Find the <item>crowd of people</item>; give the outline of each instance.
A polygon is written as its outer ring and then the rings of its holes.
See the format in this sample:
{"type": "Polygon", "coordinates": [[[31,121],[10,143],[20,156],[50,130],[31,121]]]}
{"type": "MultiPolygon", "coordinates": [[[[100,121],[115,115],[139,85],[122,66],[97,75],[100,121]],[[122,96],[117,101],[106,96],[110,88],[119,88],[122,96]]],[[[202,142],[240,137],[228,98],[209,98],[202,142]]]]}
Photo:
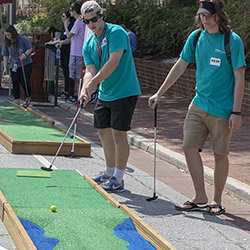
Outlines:
{"type": "MultiPolygon", "coordinates": [[[[194,47],[197,29],[190,34],[178,60],[174,65],[159,89],[148,101],[149,107],[155,109],[164,93],[172,86],[185,71],[189,63],[196,62],[196,94],[190,105],[185,119],[183,131],[184,132],[183,145],[186,160],[192,179],[195,191],[194,197],[176,208],[183,211],[204,210],[208,213],[215,215],[224,213],[225,209],[222,205],[222,194],[228,174],[229,165],[228,154],[232,133],[239,129],[242,123],[241,110],[244,89],[245,67],[244,46],[239,36],[230,29],[228,18],[224,10],[222,0],[201,1],[196,16],[197,25],[201,35],[194,47]],[[215,164],[214,177],[214,193],[211,204],[209,204],[204,185],[203,165],[200,153],[209,134],[211,138],[215,164]],[[230,34],[230,63],[225,52],[225,34],[230,34]]],[[[105,11],[96,1],[87,1],[82,4],[77,2],[72,4],[69,10],[62,14],[63,26],[60,37],[55,46],[61,49],[61,63],[65,80],[64,92],[59,97],[75,102],[79,101],[81,105],[85,106],[92,101],[92,95],[98,92],[98,98],[94,110],[94,127],[97,128],[104,152],[106,164],[104,173],[92,178],[108,192],[121,192],[125,191],[124,182],[124,174],[130,151],[127,139],[127,133],[130,129],[131,122],[138,98],[141,92],[133,58],[137,44],[135,35],[123,25],[112,24],[105,21],[105,11]],[[81,87],[78,84],[84,67],[84,74],[81,87]],[[74,89],[78,90],[76,95],[74,89]]],[[[2,52],[4,63],[4,74],[7,73],[8,57],[10,65],[15,100],[20,99],[19,84],[27,83],[26,97],[30,100],[30,92],[29,80],[32,70],[31,45],[26,37],[18,34],[11,24],[4,30],[5,37],[2,52]],[[27,81],[23,81],[23,72],[27,81]]]]}

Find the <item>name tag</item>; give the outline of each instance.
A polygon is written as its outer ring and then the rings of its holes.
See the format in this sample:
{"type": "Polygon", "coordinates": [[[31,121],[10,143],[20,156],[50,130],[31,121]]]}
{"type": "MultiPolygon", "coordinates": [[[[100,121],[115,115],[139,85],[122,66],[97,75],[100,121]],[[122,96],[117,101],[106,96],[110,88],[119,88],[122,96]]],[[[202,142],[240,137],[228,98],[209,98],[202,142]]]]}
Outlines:
{"type": "Polygon", "coordinates": [[[101,47],[105,46],[107,43],[107,39],[105,37],[102,42],[101,47]]]}
{"type": "Polygon", "coordinates": [[[210,61],[210,65],[216,66],[220,66],[221,64],[221,59],[217,58],[211,57],[210,61]]]}

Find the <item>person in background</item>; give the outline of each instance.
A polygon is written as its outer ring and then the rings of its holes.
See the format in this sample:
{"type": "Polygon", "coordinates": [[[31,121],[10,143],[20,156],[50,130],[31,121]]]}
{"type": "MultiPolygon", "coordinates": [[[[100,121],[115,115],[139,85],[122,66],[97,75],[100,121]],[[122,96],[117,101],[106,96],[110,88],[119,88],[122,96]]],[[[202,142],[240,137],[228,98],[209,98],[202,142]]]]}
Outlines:
{"type": "MultiPolygon", "coordinates": [[[[74,90],[76,86],[77,92],[79,88],[78,83],[79,85],[79,82],[81,73],[82,57],[82,49],[84,42],[85,31],[85,27],[86,25],[79,19],[81,18],[80,14],[81,4],[77,2],[76,2],[71,5],[71,6],[69,11],[71,16],[75,18],[76,22],[75,20],[73,27],[69,32],[68,27],[65,26],[65,30],[67,37],[66,39],[56,44],[56,48],[61,48],[62,45],[71,43],[70,44],[70,49],[69,70],[69,77],[73,79],[74,79],[74,90]]],[[[74,103],[78,100],[77,99],[75,95],[70,95],[68,100],[74,103]]]]}
{"type": "Polygon", "coordinates": [[[130,41],[130,43],[133,55],[135,54],[137,47],[137,40],[136,35],[123,24],[120,26],[123,27],[126,31],[128,34],[130,41]]]}
{"type": "Polygon", "coordinates": [[[244,90],[245,78],[245,67],[246,67],[243,44],[240,38],[236,33],[232,32],[230,43],[230,48],[232,65],[230,65],[225,52],[224,39],[225,33],[229,31],[228,20],[227,16],[223,9],[223,2],[220,0],[213,0],[209,1],[201,1],[196,18],[198,25],[202,32],[197,43],[196,50],[194,47],[194,41],[197,30],[192,32],[188,38],[178,60],[172,68],[158,91],[150,97],[148,103],[151,108],[155,108],[162,96],[178,79],[183,74],[189,63],[196,61],[196,94],[189,107],[184,123],[183,132],[184,132],[183,145],[186,160],[193,183],[195,191],[194,195],[190,200],[179,206],[175,208],[182,211],[189,211],[203,209],[210,215],[218,215],[224,213],[225,209],[222,205],[222,194],[228,174],[229,168],[229,162],[228,157],[230,140],[233,132],[239,129],[242,125],[241,112],[241,108],[244,90]],[[215,162],[214,175],[214,193],[210,205],[205,205],[209,201],[205,190],[202,157],[199,155],[209,134],[211,136],[215,162]]]}
{"type": "MultiPolygon", "coordinates": [[[[59,95],[59,98],[62,98],[66,100],[69,99],[70,96],[74,96],[74,80],[69,77],[69,68],[70,48],[70,44],[63,44],[61,47],[61,65],[64,77],[64,92],[59,95]]],[[[66,39],[67,39],[67,35],[66,30],[67,30],[69,35],[69,33],[73,26],[75,21],[74,17],[71,17],[69,11],[66,11],[62,13],[61,19],[63,23],[63,24],[62,30],[60,36],[60,40],[55,42],[57,43],[66,39]]]]}
{"type": "Polygon", "coordinates": [[[91,100],[91,96],[100,84],[99,91],[99,96],[94,111],[94,127],[98,129],[99,136],[103,147],[106,163],[106,168],[105,173],[92,179],[101,185],[108,192],[124,192],[124,181],[123,179],[130,151],[127,139],[127,132],[130,128],[131,121],[138,97],[141,93],[139,83],[137,77],[128,35],[124,29],[118,25],[111,24],[104,21],[104,11],[96,1],[86,1],[81,8],[81,12],[84,19],[83,20],[86,24],[94,33],[85,43],[83,49],[83,53],[86,69],[83,80],[83,85],[79,99],[81,104],[85,105],[91,100]]]}
{"type": "Polygon", "coordinates": [[[30,104],[31,92],[31,88],[29,84],[30,77],[32,73],[32,58],[31,60],[32,47],[31,42],[25,36],[18,34],[14,26],[13,25],[9,25],[4,32],[5,37],[2,51],[4,64],[4,72],[3,70],[4,75],[8,75],[8,64],[10,61],[10,67],[11,75],[13,86],[13,91],[14,95],[15,103],[20,104],[20,82],[24,90],[26,96],[26,100],[30,104]],[[23,61],[26,83],[23,74],[21,61],[23,61]]]}
{"type": "Polygon", "coordinates": [[[4,39],[4,32],[1,25],[1,21],[0,24],[0,54],[1,52],[0,57],[0,90],[2,90],[2,83],[1,85],[2,79],[2,61],[3,59],[2,54],[2,50],[4,39]]]}

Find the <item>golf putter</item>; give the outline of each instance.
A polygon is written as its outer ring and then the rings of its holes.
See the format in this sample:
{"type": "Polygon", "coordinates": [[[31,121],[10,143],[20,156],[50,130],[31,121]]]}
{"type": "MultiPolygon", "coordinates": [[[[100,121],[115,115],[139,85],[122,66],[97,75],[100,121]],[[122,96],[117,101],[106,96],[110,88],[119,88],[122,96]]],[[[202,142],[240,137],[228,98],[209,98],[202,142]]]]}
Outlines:
{"type": "MultiPolygon", "coordinates": [[[[74,126],[73,141],[72,146],[71,155],[72,159],[74,156],[74,152],[75,140],[76,132],[77,124],[77,120],[76,118],[74,126]]],[[[78,98],[79,98],[81,90],[82,80],[83,74],[82,76],[83,72],[83,70],[84,60],[82,56],[82,60],[81,69],[80,78],[78,90],[78,98]]],[[[79,105],[79,100],[77,103],[77,110],[75,111],[78,111],[79,105]]]]}
{"type": "Polygon", "coordinates": [[[154,110],[154,183],[153,196],[149,198],[146,199],[146,201],[152,201],[157,199],[159,197],[156,194],[156,142],[157,126],[157,105],[154,110]]]}
{"type": "MultiPolygon", "coordinates": [[[[24,69],[24,65],[22,60],[20,60],[21,62],[22,71],[24,80],[26,95],[26,101],[23,105],[24,108],[26,109],[29,105],[27,98],[28,96],[28,91],[26,78],[24,69]]],[[[22,55],[20,51],[19,53],[20,57],[20,59],[22,55]]]]}
{"type": "Polygon", "coordinates": [[[46,167],[42,166],[41,169],[45,171],[53,171],[52,168],[53,165],[61,149],[64,142],[65,142],[67,135],[68,137],[69,132],[71,129],[81,110],[83,106],[83,102],[82,104],[78,110],[75,116],[68,129],[65,136],[58,149],[49,167],[46,167]]]}

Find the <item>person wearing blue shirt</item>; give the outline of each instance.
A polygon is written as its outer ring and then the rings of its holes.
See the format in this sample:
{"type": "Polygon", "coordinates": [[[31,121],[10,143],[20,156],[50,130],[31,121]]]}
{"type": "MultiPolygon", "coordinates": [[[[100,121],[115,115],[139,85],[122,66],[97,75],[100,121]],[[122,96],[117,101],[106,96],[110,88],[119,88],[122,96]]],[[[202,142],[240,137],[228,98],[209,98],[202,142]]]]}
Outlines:
{"type": "Polygon", "coordinates": [[[137,47],[137,40],[136,35],[123,24],[120,26],[123,27],[126,31],[128,34],[130,41],[130,43],[133,55],[135,54],[137,47]]]}
{"type": "Polygon", "coordinates": [[[141,93],[131,49],[129,38],[125,30],[120,26],[104,22],[103,9],[94,1],[86,1],[81,8],[81,13],[87,26],[93,33],[83,46],[83,56],[86,67],[81,94],[79,99],[81,104],[85,105],[91,100],[91,96],[96,90],[99,84],[98,99],[94,111],[94,127],[98,129],[99,136],[101,140],[104,152],[106,163],[106,169],[105,173],[94,178],[92,178],[108,192],[124,192],[124,182],[123,178],[129,155],[129,147],[127,139],[127,132],[130,128],[131,121],[138,97],[141,93]]]}
{"type": "Polygon", "coordinates": [[[31,88],[29,82],[32,72],[32,58],[31,60],[32,47],[31,43],[25,36],[18,34],[14,26],[10,24],[4,31],[5,38],[3,47],[2,52],[4,64],[4,69],[3,74],[6,75],[8,74],[8,62],[10,68],[12,81],[13,85],[13,92],[15,101],[18,105],[20,101],[20,82],[25,92],[27,101],[30,102],[31,94],[31,88]],[[24,71],[25,75],[24,79],[21,60],[23,63],[24,71]],[[26,77],[26,82],[25,80],[26,77]]]}
{"type": "Polygon", "coordinates": [[[203,210],[212,215],[218,215],[224,213],[225,209],[222,205],[222,194],[228,174],[229,168],[229,162],[228,157],[230,140],[233,133],[242,126],[241,111],[245,80],[245,69],[246,65],[245,60],[243,43],[238,35],[232,32],[230,42],[230,47],[232,66],[229,62],[225,52],[224,39],[225,33],[229,31],[228,20],[227,16],[223,9],[223,2],[220,0],[211,0],[209,1],[201,1],[200,5],[196,18],[199,27],[202,31],[195,49],[194,44],[195,35],[196,31],[191,33],[180,55],[179,59],[172,68],[160,88],[154,95],[150,97],[148,103],[151,108],[156,107],[161,97],[178,79],[183,74],[189,63],[196,61],[196,93],[191,103],[186,117],[184,123],[183,133],[184,133],[183,143],[184,151],[188,168],[191,175],[195,191],[194,196],[182,205],[176,207],[176,209],[184,211],[203,210]],[[211,136],[215,162],[214,173],[214,192],[210,205],[206,205],[208,201],[205,189],[203,171],[203,162],[200,153],[209,134],[211,136]]]}

